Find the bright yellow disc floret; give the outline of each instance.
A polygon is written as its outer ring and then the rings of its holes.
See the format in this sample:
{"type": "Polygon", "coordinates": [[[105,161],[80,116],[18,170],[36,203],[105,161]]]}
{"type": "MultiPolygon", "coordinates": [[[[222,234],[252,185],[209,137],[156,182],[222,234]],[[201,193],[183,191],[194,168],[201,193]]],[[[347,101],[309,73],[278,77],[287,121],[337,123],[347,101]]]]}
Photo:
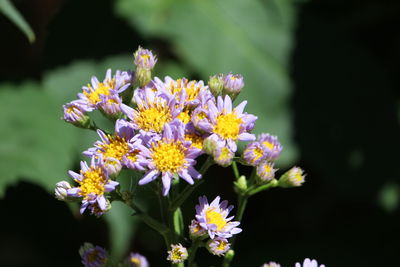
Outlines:
{"type": "Polygon", "coordinates": [[[217,134],[224,139],[228,139],[237,140],[240,130],[240,126],[242,123],[242,119],[238,117],[235,113],[230,113],[228,114],[222,114],[217,117],[217,121],[215,126],[214,127],[213,131],[217,134]]]}
{"type": "Polygon", "coordinates": [[[165,172],[175,173],[182,169],[187,161],[186,162],[185,155],[185,149],[186,149],[180,141],[176,142],[169,142],[166,138],[153,144],[151,151],[151,156],[155,165],[158,171],[165,172]]]}

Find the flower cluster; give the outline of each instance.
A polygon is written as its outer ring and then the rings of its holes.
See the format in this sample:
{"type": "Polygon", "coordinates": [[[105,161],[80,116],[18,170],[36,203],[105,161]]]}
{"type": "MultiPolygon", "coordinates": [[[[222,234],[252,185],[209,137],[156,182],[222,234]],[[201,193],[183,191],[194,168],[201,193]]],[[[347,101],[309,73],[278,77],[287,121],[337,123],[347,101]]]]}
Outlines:
{"type": "MultiPolygon", "coordinates": [[[[162,78],[152,77],[152,70],[157,62],[156,56],[149,50],[139,47],[134,56],[135,72],[117,70],[113,76],[110,68],[102,81],[95,77],[77,94],[78,98],[64,105],[64,120],[78,127],[93,130],[98,134],[98,140],[83,152],[89,161],[81,161],[80,168],[77,172],[71,170],[67,172],[74,182],[74,186],[64,180],[56,184],[55,195],[57,199],[65,201],[80,201],[80,212],[87,210],[97,216],[101,216],[111,208],[112,201],[118,200],[132,208],[144,221],[163,236],[169,249],[167,259],[175,264],[188,260],[190,266],[194,265],[193,261],[198,247],[206,247],[211,254],[224,257],[224,266],[228,266],[234,255],[232,237],[242,231],[239,226],[247,200],[250,196],[272,187],[289,187],[300,186],[304,181],[305,174],[301,168],[294,167],[282,175],[278,182],[275,178],[274,164],[283,149],[276,136],[264,133],[257,138],[252,132],[257,120],[256,116],[245,111],[247,100],[234,105],[234,101],[244,86],[244,78],[239,74],[220,74],[210,77],[209,83],[184,78],[174,79],[168,76],[162,78]],[[190,239],[184,237],[182,212],[179,207],[203,180],[196,183],[201,178],[208,167],[215,163],[224,167],[232,165],[236,180],[233,184],[239,199],[237,221],[233,221],[234,216],[228,216],[234,207],[217,196],[210,204],[205,196],[199,197],[199,203],[196,207],[196,214],[189,227],[191,246],[188,251],[183,245],[190,239]],[[150,183],[157,184],[157,193],[167,196],[165,204],[161,198],[160,205],[162,211],[161,222],[146,213],[135,202],[133,189],[124,191],[120,184],[124,184],[119,175],[123,169],[136,173],[137,184],[141,186],[150,183]],[[90,117],[90,112],[98,110],[113,123],[113,130],[109,132],[99,128],[90,117]],[[255,170],[249,179],[239,173],[237,163],[253,166],[255,170]],[[236,157],[239,141],[249,142],[240,156],[236,157]],[[200,155],[208,157],[201,169],[196,165],[200,155]],[[178,183],[182,179],[189,185],[181,192],[178,183]],[[165,214],[171,214],[173,222],[166,223],[165,214]]],[[[108,259],[107,253],[101,247],[85,244],[81,250],[82,261],[85,266],[92,267],[106,266],[108,259]]],[[[148,262],[142,255],[132,252],[122,266],[148,267],[148,262]]],[[[314,267],[314,261],[304,261],[303,267],[314,267]]],[[[277,263],[272,262],[262,265],[266,267],[280,267],[277,263]]]]}
{"type": "Polygon", "coordinates": [[[239,233],[243,230],[237,227],[241,223],[237,221],[232,221],[233,216],[227,217],[233,208],[233,205],[228,206],[228,202],[225,200],[220,203],[220,198],[218,195],[210,204],[205,196],[199,197],[199,205],[196,205],[196,215],[189,228],[192,239],[200,238],[203,239],[209,237],[210,239],[207,243],[207,247],[210,252],[215,255],[222,256],[229,250],[230,246],[229,242],[227,239],[239,233]]]}

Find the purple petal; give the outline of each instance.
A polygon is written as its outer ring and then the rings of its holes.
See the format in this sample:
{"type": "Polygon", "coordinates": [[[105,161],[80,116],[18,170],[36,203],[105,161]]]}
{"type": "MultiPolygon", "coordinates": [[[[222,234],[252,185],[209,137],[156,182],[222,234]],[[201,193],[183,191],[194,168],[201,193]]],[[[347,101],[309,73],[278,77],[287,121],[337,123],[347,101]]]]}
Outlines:
{"type": "Polygon", "coordinates": [[[148,183],[156,179],[159,172],[156,170],[152,170],[148,172],[147,172],[141,180],[139,180],[139,185],[143,185],[148,183]]]}

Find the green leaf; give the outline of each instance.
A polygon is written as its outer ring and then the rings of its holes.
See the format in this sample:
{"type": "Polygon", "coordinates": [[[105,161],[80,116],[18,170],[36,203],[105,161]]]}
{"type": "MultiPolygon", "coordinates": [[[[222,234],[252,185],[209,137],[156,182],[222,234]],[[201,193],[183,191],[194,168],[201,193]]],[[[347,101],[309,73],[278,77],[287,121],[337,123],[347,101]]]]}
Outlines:
{"type": "Polygon", "coordinates": [[[35,41],[35,35],[33,31],[29,25],[21,15],[18,10],[17,10],[9,0],[0,0],[0,12],[2,13],[12,21],[25,35],[28,39],[31,44],[35,41]]]}
{"type": "Polygon", "coordinates": [[[3,142],[0,143],[0,168],[2,171],[2,177],[0,180],[0,197],[4,192],[4,187],[21,179],[27,180],[41,185],[51,192],[54,190],[55,183],[65,178],[68,168],[73,164],[72,151],[78,137],[76,129],[69,127],[64,127],[64,122],[60,119],[61,113],[61,107],[56,104],[48,93],[40,89],[40,85],[33,83],[25,83],[19,86],[4,84],[0,86],[0,96],[4,101],[0,108],[0,118],[2,125],[0,132],[3,142]]]}
{"type": "Polygon", "coordinates": [[[196,71],[206,81],[211,74],[231,72],[240,73],[244,76],[246,85],[238,100],[248,100],[247,111],[258,116],[256,132],[269,132],[278,136],[285,149],[279,163],[287,165],[296,158],[296,150],[292,138],[291,117],[289,107],[289,99],[291,91],[291,83],[287,67],[292,44],[295,20],[295,8],[292,1],[272,0],[263,2],[256,0],[243,1],[239,0],[193,0],[189,1],[171,0],[138,1],[118,0],[116,4],[116,12],[142,33],[151,37],[164,38],[170,42],[177,56],[190,68],[196,71]]]}

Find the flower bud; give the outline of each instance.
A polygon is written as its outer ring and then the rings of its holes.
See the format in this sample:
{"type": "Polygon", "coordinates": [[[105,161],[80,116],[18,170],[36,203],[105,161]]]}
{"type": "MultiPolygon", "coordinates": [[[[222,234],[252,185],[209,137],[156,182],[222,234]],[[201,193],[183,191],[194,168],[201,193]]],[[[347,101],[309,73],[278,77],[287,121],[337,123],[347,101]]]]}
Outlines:
{"type": "Polygon", "coordinates": [[[94,267],[92,266],[101,267],[106,266],[107,262],[107,253],[103,247],[97,246],[94,247],[91,243],[84,243],[84,245],[80,247],[79,253],[81,256],[83,265],[86,267],[94,267]]]}
{"type": "Polygon", "coordinates": [[[297,187],[302,185],[305,181],[305,176],[304,172],[301,168],[297,167],[292,167],[292,168],[281,176],[279,180],[279,186],[282,187],[286,188],[289,187],[297,187]]]}
{"type": "Polygon", "coordinates": [[[63,104],[64,113],[63,120],[76,126],[82,128],[88,128],[90,124],[90,120],[89,116],[86,115],[86,112],[89,112],[93,110],[93,109],[89,107],[81,100],[75,100],[71,102],[64,105],[63,104]]]}
{"type": "Polygon", "coordinates": [[[127,260],[127,265],[130,267],[148,267],[149,265],[149,264],[146,258],[142,255],[138,253],[135,253],[131,252],[127,260]]]}
{"type": "Polygon", "coordinates": [[[230,150],[227,146],[220,146],[215,149],[213,155],[214,161],[219,165],[225,167],[229,166],[232,162],[235,153],[230,150]]]}
{"type": "Polygon", "coordinates": [[[188,258],[188,254],[187,249],[180,244],[174,245],[172,243],[171,248],[171,249],[172,250],[168,251],[168,255],[167,260],[168,260],[174,263],[180,263],[184,261],[188,258]]]}
{"type": "Polygon", "coordinates": [[[266,263],[261,266],[262,267],[281,267],[281,265],[275,262],[268,262],[270,263],[266,263]]]}
{"type": "Polygon", "coordinates": [[[134,53],[134,63],[137,67],[138,68],[144,69],[151,70],[153,69],[157,61],[157,59],[152,53],[150,50],[144,49],[143,48],[139,46],[138,50],[134,53]]]}
{"type": "Polygon", "coordinates": [[[209,88],[213,95],[216,97],[220,95],[221,95],[222,91],[224,87],[224,77],[222,74],[218,74],[218,75],[211,76],[208,83],[209,88]]]}
{"type": "Polygon", "coordinates": [[[68,199],[68,195],[67,190],[71,188],[72,188],[70,184],[69,183],[65,181],[61,181],[56,184],[55,192],[55,196],[58,200],[65,201],[68,199]]]}
{"type": "Polygon", "coordinates": [[[241,90],[244,86],[244,80],[242,75],[238,74],[232,75],[234,74],[230,73],[224,77],[224,86],[223,93],[228,95],[233,99],[235,99],[237,95],[241,92],[241,90]]]}
{"type": "Polygon", "coordinates": [[[246,177],[242,175],[243,176],[240,176],[238,180],[235,182],[234,183],[235,189],[236,189],[238,193],[243,193],[247,190],[248,186],[247,188],[247,182],[246,177]]]}
{"type": "Polygon", "coordinates": [[[263,161],[256,167],[257,179],[258,182],[261,183],[266,183],[271,181],[275,176],[276,169],[274,169],[274,167],[273,163],[267,161],[263,161]]]}
{"type": "Polygon", "coordinates": [[[223,256],[230,248],[230,244],[227,239],[219,237],[213,239],[211,239],[207,242],[206,247],[209,252],[214,255],[221,256],[223,256]]]}
{"type": "Polygon", "coordinates": [[[193,241],[193,239],[201,238],[207,236],[207,234],[204,228],[202,228],[197,220],[192,220],[191,224],[189,226],[189,233],[190,237],[193,241]]]}

